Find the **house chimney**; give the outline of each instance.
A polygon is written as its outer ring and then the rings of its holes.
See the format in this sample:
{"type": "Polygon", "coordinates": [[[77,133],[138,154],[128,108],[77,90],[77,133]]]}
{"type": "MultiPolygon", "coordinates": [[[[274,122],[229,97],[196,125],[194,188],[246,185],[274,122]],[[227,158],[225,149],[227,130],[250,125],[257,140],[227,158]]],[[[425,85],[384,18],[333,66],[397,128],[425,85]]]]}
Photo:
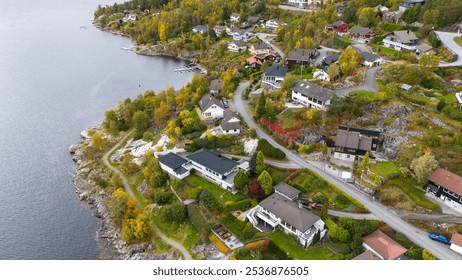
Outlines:
{"type": "Polygon", "coordinates": [[[299,209],[303,209],[303,207],[302,203],[298,203],[299,209]]]}
{"type": "Polygon", "coordinates": [[[411,33],[410,32],[409,28],[407,31],[407,34],[411,33]]]}

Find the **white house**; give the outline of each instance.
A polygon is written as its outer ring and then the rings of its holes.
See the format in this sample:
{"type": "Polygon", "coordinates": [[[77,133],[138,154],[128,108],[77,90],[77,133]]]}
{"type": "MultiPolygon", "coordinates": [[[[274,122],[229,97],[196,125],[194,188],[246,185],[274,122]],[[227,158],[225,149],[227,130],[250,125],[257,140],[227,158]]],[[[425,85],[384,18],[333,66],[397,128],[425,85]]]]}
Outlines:
{"type": "Polygon", "coordinates": [[[194,26],[192,30],[195,33],[199,33],[203,35],[203,34],[207,34],[209,30],[209,27],[208,26],[200,25],[196,25],[198,26],[194,26]]]}
{"type": "Polygon", "coordinates": [[[330,78],[328,74],[322,69],[316,69],[313,74],[313,79],[325,81],[330,81],[330,78]]]}
{"type": "Polygon", "coordinates": [[[364,59],[363,62],[364,66],[370,67],[382,65],[384,62],[383,58],[372,53],[366,52],[361,52],[361,55],[362,53],[364,59]]]}
{"type": "Polygon", "coordinates": [[[244,41],[240,40],[241,41],[234,41],[229,43],[228,46],[228,50],[232,52],[242,52],[247,50],[247,45],[244,41]]]}
{"type": "Polygon", "coordinates": [[[190,175],[190,172],[193,168],[197,173],[197,174],[214,183],[226,190],[230,191],[234,191],[234,177],[238,170],[248,171],[249,167],[249,162],[242,160],[238,162],[223,156],[218,152],[210,150],[204,148],[199,150],[184,158],[176,154],[170,152],[170,153],[158,157],[160,167],[169,174],[181,180],[190,175]]]}
{"type": "Polygon", "coordinates": [[[403,254],[407,252],[407,250],[395,241],[381,231],[378,230],[363,238],[363,246],[365,249],[370,251],[378,257],[383,260],[399,260],[403,254]]]}
{"type": "Polygon", "coordinates": [[[274,65],[264,70],[264,74],[262,80],[262,87],[266,88],[270,90],[281,89],[281,84],[284,80],[287,74],[287,67],[276,65],[274,65]]]}
{"type": "Polygon", "coordinates": [[[313,108],[326,109],[330,105],[331,99],[335,93],[331,90],[313,83],[308,82],[304,80],[299,80],[292,88],[292,92],[291,96],[293,100],[302,104],[303,105],[313,108]]]}
{"type": "Polygon", "coordinates": [[[240,28],[236,27],[231,27],[233,28],[227,28],[226,31],[229,36],[233,37],[233,40],[237,41],[241,40],[246,41],[248,41],[255,37],[255,34],[245,29],[240,28]]]}
{"type": "Polygon", "coordinates": [[[220,124],[220,128],[222,129],[223,133],[224,134],[231,135],[240,134],[242,129],[242,126],[240,120],[235,113],[230,110],[225,110],[224,114],[223,119],[220,124]]]}
{"type": "Polygon", "coordinates": [[[323,238],[326,232],[325,225],[321,218],[313,214],[304,208],[297,201],[300,191],[285,183],[279,183],[274,187],[275,193],[259,203],[256,207],[252,208],[246,216],[256,229],[262,232],[272,232],[279,227],[287,234],[295,236],[298,242],[305,248],[312,244],[316,234],[318,234],[320,239],[323,238]]]}
{"type": "Polygon", "coordinates": [[[171,152],[170,152],[166,154],[158,157],[158,160],[161,168],[169,174],[174,177],[180,180],[181,180],[190,175],[190,172],[191,168],[187,166],[188,160],[187,160],[180,156],[171,152]]]}
{"type": "Polygon", "coordinates": [[[401,30],[397,31],[394,31],[386,35],[383,40],[384,46],[388,48],[393,48],[396,50],[400,51],[404,49],[405,50],[409,50],[413,51],[416,50],[418,39],[414,33],[412,31],[408,30],[401,30]]]}
{"type": "Polygon", "coordinates": [[[248,171],[249,163],[242,160],[237,162],[222,155],[218,152],[203,148],[187,156],[190,166],[200,175],[206,179],[216,184],[222,188],[229,191],[234,191],[234,182],[233,184],[234,177],[238,170],[243,170],[248,171]]]}
{"type": "Polygon", "coordinates": [[[270,52],[271,48],[266,44],[262,42],[258,42],[258,43],[252,43],[249,49],[250,54],[254,56],[264,55],[270,52]]]}
{"type": "Polygon", "coordinates": [[[230,21],[233,22],[239,22],[240,18],[240,15],[237,13],[232,13],[230,16],[230,21]]]}
{"type": "Polygon", "coordinates": [[[281,26],[285,24],[284,22],[278,19],[271,19],[267,21],[266,20],[265,27],[273,31],[275,31],[281,26]]]}
{"type": "Polygon", "coordinates": [[[206,118],[208,120],[216,120],[221,119],[223,118],[224,108],[223,104],[218,100],[214,97],[210,95],[206,95],[206,96],[202,98],[199,102],[199,107],[201,111],[202,116],[206,118]]]}
{"type": "Polygon", "coordinates": [[[226,30],[226,27],[224,26],[215,26],[213,29],[217,37],[221,37],[222,32],[226,30]]]}
{"type": "Polygon", "coordinates": [[[456,252],[460,254],[462,254],[462,234],[456,233],[454,233],[451,238],[451,242],[450,249],[451,249],[456,252]]]}
{"type": "Polygon", "coordinates": [[[131,14],[126,14],[124,18],[122,19],[125,23],[129,21],[135,21],[137,18],[137,14],[133,14],[129,13],[131,14]]]}

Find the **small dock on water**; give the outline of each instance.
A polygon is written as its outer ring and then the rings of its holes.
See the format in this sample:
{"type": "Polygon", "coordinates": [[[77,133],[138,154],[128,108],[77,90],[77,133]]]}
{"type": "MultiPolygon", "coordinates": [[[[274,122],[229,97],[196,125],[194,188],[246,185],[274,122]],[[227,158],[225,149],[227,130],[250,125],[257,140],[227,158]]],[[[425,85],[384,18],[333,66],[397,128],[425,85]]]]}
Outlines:
{"type": "Polygon", "coordinates": [[[174,72],[179,73],[187,72],[191,72],[199,70],[201,74],[207,74],[207,72],[204,68],[199,65],[193,64],[189,64],[189,65],[181,67],[178,67],[174,69],[174,72]]]}

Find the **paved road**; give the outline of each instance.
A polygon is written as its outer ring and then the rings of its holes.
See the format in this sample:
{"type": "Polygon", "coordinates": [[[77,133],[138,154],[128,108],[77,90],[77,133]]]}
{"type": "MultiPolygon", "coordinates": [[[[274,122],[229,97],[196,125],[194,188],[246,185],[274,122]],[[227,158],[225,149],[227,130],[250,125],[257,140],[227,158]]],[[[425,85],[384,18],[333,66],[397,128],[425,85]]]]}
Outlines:
{"type": "Polygon", "coordinates": [[[332,216],[339,217],[344,217],[356,219],[373,220],[378,220],[378,219],[375,215],[371,214],[364,214],[348,212],[341,211],[330,209],[328,209],[328,214],[332,216]]]}
{"type": "Polygon", "coordinates": [[[278,7],[279,9],[292,11],[307,12],[317,11],[319,10],[307,9],[302,8],[286,5],[278,5],[278,7]]]}
{"type": "Polygon", "coordinates": [[[284,53],[276,46],[270,42],[271,41],[266,38],[269,36],[276,36],[273,34],[261,33],[257,33],[257,36],[265,43],[269,45],[282,57],[284,56],[284,53]]]}
{"type": "Polygon", "coordinates": [[[257,125],[247,110],[246,105],[242,98],[242,94],[249,85],[249,81],[239,85],[234,94],[234,102],[238,111],[247,123],[249,127],[254,127],[257,133],[258,137],[266,139],[274,146],[285,152],[289,160],[299,165],[300,167],[307,168],[317,173],[326,180],[335,185],[354,198],[361,202],[374,216],[388,224],[388,225],[404,234],[412,241],[416,244],[435,254],[438,259],[451,260],[462,260],[462,256],[450,250],[448,246],[432,241],[428,237],[428,233],[420,230],[407,223],[386,207],[374,201],[364,195],[344,182],[331,176],[323,170],[306,161],[286,148],[280,145],[271,137],[257,125]]]}
{"type": "Polygon", "coordinates": [[[376,83],[375,78],[377,72],[380,68],[380,66],[375,66],[377,67],[372,67],[366,70],[364,82],[360,85],[352,87],[337,90],[337,92],[341,95],[346,95],[350,92],[354,91],[363,90],[373,92],[377,92],[378,90],[376,83]]]}
{"type": "Polygon", "coordinates": [[[462,46],[458,45],[454,40],[455,37],[460,37],[461,35],[462,34],[448,32],[436,31],[435,32],[441,40],[442,44],[452,51],[454,53],[458,55],[458,59],[456,61],[449,63],[445,63],[443,62],[439,64],[439,67],[445,67],[462,66],[462,46]]]}
{"type": "MultiPolygon", "coordinates": [[[[117,174],[121,178],[124,185],[125,190],[128,194],[137,204],[140,209],[142,209],[141,205],[131,189],[125,177],[120,171],[109,163],[108,159],[109,155],[115,151],[125,140],[132,133],[128,133],[124,137],[120,139],[118,143],[109,150],[103,157],[103,161],[106,166],[111,170],[117,174]]],[[[164,241],[173,247],[181,252],[186,260],[192,260],[192,257],[186,248],[180,243],[166,236],[155,224],[151,223],[153,227],[154,232],[164,241]]]]}
{"type": "MultiPolygon", "coordinates": [[[[277,168],[288,169],[299,169],[300,167],[296,164],[290,161],[283,161],[271,159],[265,159],[265,163],[267,163],[267,164],[277,168]]],[[[248,156],[242,156],[230,154],[224,154],[224,156],[231,158],[233,158],[232,157],[241,159],[250,160],[250,157],[248,156]]]]}

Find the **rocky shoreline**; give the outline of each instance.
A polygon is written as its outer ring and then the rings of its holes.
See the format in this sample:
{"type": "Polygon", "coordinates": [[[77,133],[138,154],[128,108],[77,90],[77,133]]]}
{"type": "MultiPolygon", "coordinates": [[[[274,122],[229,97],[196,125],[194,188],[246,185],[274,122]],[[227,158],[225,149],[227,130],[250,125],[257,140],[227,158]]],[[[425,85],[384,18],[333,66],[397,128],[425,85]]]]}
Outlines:
{"type": "Polygon", "coordinates": [[[156,254],[150,253],[153,249],[153,245],[141,244],[127,245],[122,239],[119,229],[110,216],[105,202],[110,198],[108,194],[98,186],[97,182],[90,179],[95,171],[89,168],[89,163],[84,160],[83,148],[91,142],[89,137],[87,131],[81,133],[82,138],[80,142],[71,146],[68,151],[73,155],[73,159],[76,163],[76,170],[73,176],[74,189],[81,202],[92,211],[95,216],[101,221],[101,225],[96,234],[97,245],[101,252],[100,259],[129,260],[175,260],[180,258],[175,252],[171,252],[162,254],[156,254]]]}

